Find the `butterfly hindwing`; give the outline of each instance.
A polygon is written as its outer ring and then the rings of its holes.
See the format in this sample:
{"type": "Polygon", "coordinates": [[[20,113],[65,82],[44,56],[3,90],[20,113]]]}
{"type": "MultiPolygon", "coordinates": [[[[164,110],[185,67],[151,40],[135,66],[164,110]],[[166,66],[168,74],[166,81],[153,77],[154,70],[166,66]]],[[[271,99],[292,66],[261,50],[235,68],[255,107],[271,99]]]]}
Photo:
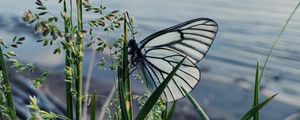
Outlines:
{"type": "Polygon", "coordinates": [[[142,77],[146,82],[147,86],[151,91],[155,90],[168,75],[179,62],[187,55],[187,58],[177,71],[162,94],[161,98],[168,102],[176,100],[181,98],[186,95],[180,90],[182,86],[186,91],[190,92],[195,86],[199,82],[201,74],[200,70],[195,65],[205,56],[213,41],[218,30],[217,23],[210,19],[206,18],[199,18],[197,19],[193,19],[163,30],[153,34],[146,38],[140,42],[139,50],[143,56],[138,56],[143,59],[137,64],[138,70],[142,77]]]}
{"type": "MultiPolygon", "coordinates": [[[[158,52],[163,52],[167,50],[163,49],[151,49],[153,50],[149,50],[149,52],[146,57],[146,59],[141,62],[141,63],[137,65],[138,67],[139,73],[141,73],[143,79],[146,80],[147,87],[152,91],[156,89],[163,81],[178,63],[178,62],[184,58],[185,57],[175,52],[172,52],[168,53],[168,56],[162,56],[158,55],[158,52]]],[[[198,82],[200,79],[200,75],[201,77],[200,71],[193,62],[188,59],[186,59],[177,71],[176,73],[165,89],[163,94],[161,97],[168,102],[176,100],[181,98],[185,96],[185,94],[180,90],[182,86],[186,91],[191,91],[198,82]]]]}

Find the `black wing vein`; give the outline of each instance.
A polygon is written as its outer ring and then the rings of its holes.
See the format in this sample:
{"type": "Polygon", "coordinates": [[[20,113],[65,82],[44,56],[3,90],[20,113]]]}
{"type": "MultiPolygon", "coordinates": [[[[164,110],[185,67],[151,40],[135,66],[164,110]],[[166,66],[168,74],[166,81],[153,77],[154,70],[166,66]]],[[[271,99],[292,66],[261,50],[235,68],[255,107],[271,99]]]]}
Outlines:
{"type": "Polygon", "coordinates": [[[166,29],[157,32],[147,37],[142,41],[140,42],[138,50],[144,56],[137,56],[141,58],[145,68],[150,77],[147,81],[152,80],[154,85],[148,85],[154,90],[158,87],[179,61],[187,55],[187,58],[182,65],[175,74],[165,90],[164,91],[164,95],[167,102],[173,101],[181,98],[185,96],[179,87],[184,86],[190,92],[194,87],[200,80],[201,75],[200,71],[195,64],[197,64],[206,54],[214,40],[218,29],[218,26],[216,22],[210,19],[206,18],[198,18],[191,20],[187,21],[166,29]]]}

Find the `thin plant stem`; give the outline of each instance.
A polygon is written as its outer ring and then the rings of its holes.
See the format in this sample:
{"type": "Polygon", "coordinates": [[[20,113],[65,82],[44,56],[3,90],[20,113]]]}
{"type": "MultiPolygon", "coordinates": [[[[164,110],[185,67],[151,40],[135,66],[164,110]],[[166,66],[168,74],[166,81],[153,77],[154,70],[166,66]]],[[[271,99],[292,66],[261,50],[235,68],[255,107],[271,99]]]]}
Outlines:
{"type": "Polygon", "coordinates": [[[77,48],[77,55],[78,55],[76,59],[78,59],[76,63],[76,83],[75,83],[77,95],[76,96],[76,120],[81,120],[82,118],[82,76],[83,58],[83,36],[82,29],[83,31],[82,16],[82,0],[76,0],[77,10],[77,24],[78,29],[77,36],[78,38],[76,42],[77,48]]]}
{"type": "MultiPolygon", "coordinates": [[[[66,95],[67,111],[67,117],[71,119],[73,119],[73,103],[71,90],[72,88],[72,79],[69,79],[70,77],[66,75],[65,74],[66,88],[66,95]]],[[[66,67],[71,67],[71,62],[70,64],[69,58],[71,58],[71,57],[70,53],[71,54],[69,49],[67,48],[65,51],[65,67],[68,68],[66,67]]],[[[71,26],[68,26],[68,22],[67,18],[64,17],[64,25],[65,33],[68,34],[69,32],[69,28],[67,28],[71,26]]],[[[64,0],[63,7],[64,5],[64,13],[67,13],[67,7],[66,0],[64,0]]],[[[65,37],[65,39],[68,45],[70,44],[70,42],[69,37],[65,37]]],[[[69,0],[71,1],[73,0],[69,0]]]]}
{"type": "MultiPolygon", "coordinates": [[[[90,60],[88,69],[87,76],[85,84],[85,88],[84,92],[85,96],[86,94],[87,96],[89,91],[91,79],[93,70],[93,66],[95,62],[96,48],[95,46],[92,46],[92,50],[90,60]]],[[[83,114],[84,119],[83,117],[84,120],[87,119],[87,104],[85,103],[83,107],[83,111],[84,115],[83,114]]]]}
{"type": "MultiPolygon", "coordinates": [[[[111,101],[116,92],[116,86],[118,86],[118,83],[115,76],[116,76],[115,70],[112,70],[113,74],[113,78],[115,82],[115,83],[112,88],[104,104],[103,105],[99,114],[99,116],[98,120],[104,120],[105,113],[106,109],[109,105],[109,104],[111,101]]],[[[110,54],[111,63],[112,65],[116,64],[114,62],[112,51],[112,49],[110,46],[109,48],[110,54]]],[[[107,33],[108,39],[109,37],[109,30],[107,33]]]]}
{"type": "Polygon", "coordinates": [[[69,5],[70,3],[70,24],[73,28],[73,20],[72,22],[73,18],[73,2],[72,1],[74,0],[70,0],[69,5]]]}
{"type": "Polygon", "coordinates": [[[294,16],[295,11],[299,8],[300,4],[300,2],[299,2],[294,9],[286,21],[280,32],[277,36],[275,41],[272,46],[269,52],[268,53],[267,57],[264,63],[263,68],[260,75],[259,79],[258,84],[260,84],[261,80],[265,70],[266,70],[267,64],[271,55],[273,51],[273,50],[279,41],[281,37],[283,32],[286,28],[292,17],[293,16],[294,16]]]}
{"type": "Polygon", "coordinates": [[[108,97],[107,98],[101,109],[100,114],[98,120],[104,120],[105,113],[106,109],[109,105],[114,95],[116,90],[117,83],[116,81],[116,85],[115,83],[111,90],[108,97]]]}
{"type": "Polygon", "coordinates": [[[10,110],[9,111],[10,116],[12,120],[17,120],[17,117],[14,104],[13,99],[12,93],[9,81],[8,73],[6,67],[3,54],[2,49],[0,46],[0,68],[2,72],[3,78],[3,83],[5,87],[5,91],[4,91],[6,99],[7,99],[7,104],[10,110]]]}

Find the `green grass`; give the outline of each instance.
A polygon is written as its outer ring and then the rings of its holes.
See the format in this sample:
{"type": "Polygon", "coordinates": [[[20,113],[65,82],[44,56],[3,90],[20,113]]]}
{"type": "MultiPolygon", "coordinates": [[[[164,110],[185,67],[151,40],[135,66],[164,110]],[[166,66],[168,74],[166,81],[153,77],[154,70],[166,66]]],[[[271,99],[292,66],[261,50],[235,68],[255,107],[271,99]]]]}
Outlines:
{"type": "MultiPolygon", "coordinates": [[[[259,104],[260,92],[260,66],[259,61],[257,61],[256,70],[255,78],[254,93],[253,102],[253,106],[252,106],[253,108],[259,104]]],[[[259,120],[259,113],[258,111],[255,115],[254,113],[253,120],[259,120]]]]}
{"type": "Polygon", "coordinates": [[[194,107],[200,116],[202,120],[209,120],[209,118],[207,114],[205,112],[196,101],[183,87],[181,88],[184,93],[185,93],[187,97],[194,107]]]}
{"type": "Polygon", "coordinates": [[[119,75],[118,76],[118,89],[120,104],[122,119],[127,120],[131,120],[132,118],[132,105],[131,100],[130,81],[129,73],[128,50],[128,32],[126,23],[126,19],[124,19],[124,37],[123,44],[122,57],[121,64],[118,70],[119,75]]]}
{"type": "MultiPolygon", "coordinates": [[[[91,4],[85,3],[81,0],[77,0],[74,7],[72,1],[60,0],[59,3],[63,7],[61,17],[55,16],[49,11],[43,1],[36,0],[37,9],[38,13],[27,12],[23,19],[26,23],[35,25],[35,30],[43,36],[43,39],[36,41],[42,43],[43,46],[58,45],[54,52],[55,54],[59,54],[61,50],[64,50],[65,56],[65,68],[66,94],[67,112],[66,117],[42,110],[37,106],[37,101],[35,97],[30,97],[30,103],[29,107],[33,116],[31,118],[39,117],[46,119],[71,119],[82,120],[83,116],[83,102],[83,96],[92,96],[92,103],[90,107],[90,119],[95,120],[97,115],[97,95],[95,91],[92,95],[83,95],[82,88],[82,73],[84,50],[84,46],[88,47],[95,44],[100,55],[106,49],[111,50],[111,56],[116,56],[116,59],[112,59],[112,65],[110,65],[110,69],[114,74],[117,70],[117,93],[114,98],[106,103],[111,103],[107,109],[109,113],[115,113],[107,115],[110,119],[133,120],[156,119],[171,120],[176,110],[176,100],[172,103],[167,103],[159,99],[168,83],[181,65],[185,58],[178,64],[154,92],[148,96],[138,95],[141,100],[137,100],[140,104],[140,110],[135,113],[132,107],[134,100],[131,92],[130,77],[130,71],[128,58],[128,28],[133,32],[133,26],[126,26],[134,24],[132,20],[128,21],[125,18],[129,17],[127,13],[119,13],[118,9],[110,12],[104,12],[108,9],[101,3],[100,7],[95,7],[91,4]],[[97,29],[96,32],[103,32],[107,33],[115,32],[123,26],[122,38],[114,41],[110,40],[106,40],[96,36],[86,36],[88,29],[97,29]],[[83,22],[83,15],[89,12],[93,13],[99,17],[86,23],[83,22]],[[60,27],[59,21],[63,21],[63,28],[60,27]],[[76,14],[73,13],[73,7],[76,8],[76,14]],[[58,44],[54,44],[59,38],[60,40],[58,44]],[[72,24],[77,22],[77,26],[72,24]],[[76,19],[72,18],[76,15],[76,19]],[[136,118],[133,117],[136,113],[136,118]],[[84,41],[86,39],[91,41],[84,41]],[[88,42],[85,46],[85,42],[88,42]]],[[[273,50],[278,43],[280,38],[298,7],[300,6],[300,1],[288,18],[278,35],[266,57],[262,69],[260,69],[259,61],[257,62],[253,95],[253,103],[251,107],[241,118],[241,120],[249,120],[247,119],[259,120],[260,116],[259,111],[271,101],[277,94],[271,96],[260,102],[260,84],[273,50]]],[[[0,63],[2,78],[0,82],[3,87],[0,88],[5,92],[0,92],[2,97],[0,101],[1,105],[0,114],[0,119],[5,119],[7,115],[11,120],[16,120],[17,118],[7,72],[6,66],[4,61],[4,57],[10,55],[15,55],[11,53],[4,54],[2,50],[5,45],[1,42],[0,53],[0,63]]],[[[204,120],[209,120],[208,116],[193,97],[182,88],[188,99],[199,115],[204,120]]],[[[13,44],[12,47],[17,47],[17,44],[13,44]]],[[[22,38],[12,40],[24,40],[22,38]]],[[[103,68],[107,64],[101,64],[103,68]]]]}
{"type": "Polygon", "coordinates": [[[97,114],[96,116],[97,110],[97,92],[95,91],[92,97],[91,110],[90,109],[91,113],[91,116],[90,114],[91,118],[90,120],[96,120],[96,118],[97,114]]]}
{"type": "MultiPolygon", "coordinates": [[[[0,82],[4,87],[4,92],[6,100],[7,98],[6,104],[9,109],[9,113],[10,119],[15,120],[17,120],[17,117],[14,104],[13,99],[11,88],[9,81],[8,70],[7,72],[6,65],[4,59],[4,55],[2,51],[2,47],[0,47],[0,68],[2,75],[2,80],[4,80],[0,82]]],[[[3,116],[1,113],[1,117],[3,116]]],[[[0,111],[2,111],[1,109],[0,111]]]]}
{"type": "MultiPolygon", "coordinates": [[[[73,103],[71,89],[72,91],[72,82],[73,80],[71,74],[65,74],[66,88],[66,94],[67,112],[67,117],[69,118],[73,118],[73,103]]],[[[72,66],[71,59],[70,61],[71,55],[71,51],[68,49],[66,49],[65,52],[65,67],[67,68],[71,68],[72,66]]],[[[73,27],[69,18],[65,17],[63,17],[64,23],[64,30],[65,34],[69,34],[70,32],[69,28],[73,27]],[[69,23],[71,24],[68,24],[69,23]]],[[[66,1],[64,0],[63,3],[63,9],[64,13],[68,13],[67,9],[68,10],[66,1]]],[[[71,42],[69,37],[65,37],[66,45],[69,45],[70,43],[71,42]]],[[[72,0],[70,0],[70,8],[72,8],[72,0]]],[[[72,11],[70,11],[70,14],[72,14],[72,11]]]]}
{"type": "Polygon", "coordinates": [[[76,94],[77,92],[76,99],[76,110],[75,108],[76,114],[76,120],[81,120],[82,118],[82,103],[83,105],[82,96],[82,88],[83,84],[82,82],[83,78],[82,78],[83,73],[82,69],[83,69],[83,48],[83,44],[84,34],[82,33],[83,29],[83,23],[82,4],[82,0],[76,0],[77,10],[77,25],[78,31],[76,32],[78,37],[77,36],[76,45],[77,48],[76,53],[77,51],[75,58],[76,58],[75,67],[76,71],[75,84],[76,94]]]}
{"type": "Polygon", "coordinates": [[[156,104],[164,90],[167,86],[170,80],[172,80],[172,78],[175,74],[176,72],[179,68],[186,58],[186,57],[182,59],[170,73],[166,78],[157,88],[150,96],[138,114],[136,118],[136,120],[143,120],[151,110],[155,104],[156,104]]]}

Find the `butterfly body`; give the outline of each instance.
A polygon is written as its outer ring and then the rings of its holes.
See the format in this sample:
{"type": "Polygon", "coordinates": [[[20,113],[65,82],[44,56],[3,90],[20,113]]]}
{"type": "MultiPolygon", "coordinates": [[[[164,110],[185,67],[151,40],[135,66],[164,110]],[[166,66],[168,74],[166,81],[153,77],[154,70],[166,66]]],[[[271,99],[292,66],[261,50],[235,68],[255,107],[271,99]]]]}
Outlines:
{"type": "Polygon", "coordinates": [[[198,69],[196,65],[206,54],[211,44],[212,44],[218,29],[216,22],[210,19],[206,18],[196,18],[198,19],[193,19],[155,33],[147,37],[142,41],[138,43],[134,40],[129,40],[129,46],[130,48],[129,53],[131,56],[131,60],[134,65],[137,66],[137,69],[143,80],[145,80],[146,84],[150,91],[154,91],[162,82],[179,62],[186,56],[187,56],[183,63],[177,71],[169,83],[161,96],[162,99],[169,102],[179,99],[185,96],[181,89],[182,88],[189,92],[193,89],[200,80],[201,74],[200,69],[198,69]]]}

